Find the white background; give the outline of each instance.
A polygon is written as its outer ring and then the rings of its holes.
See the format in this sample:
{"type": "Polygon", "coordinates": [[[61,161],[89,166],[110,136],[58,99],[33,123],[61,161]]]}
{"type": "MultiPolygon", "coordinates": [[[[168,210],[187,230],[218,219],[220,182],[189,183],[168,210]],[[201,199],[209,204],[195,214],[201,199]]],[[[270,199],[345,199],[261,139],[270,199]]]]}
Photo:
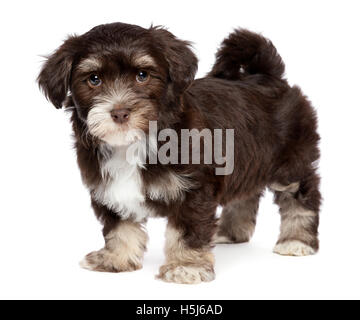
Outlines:
{"type": "Polygon", "coordinates": [[[36,298],[187,299],[227,299],[360,298],[360,266],[359,149],[360,124],[359,85],[360,64],[359,35],[359,1],[184,1],[104,1],[62,1],[9,1],[2,4],[0,22],[1,26],[0,77],[1,104],[0,123],[1,148],[0,219],[0,298],[36,298]],[[85,32],[95,25],[117,21],[127,22],[147,27],[152,23],[164,25],[178,37],[193,41],[200,61],[198,77],[204,75],[211,67],[216,49],[223,38],[234,28],[239,26],[263,33],[273,41],[286,63],[289,82],[300,85],[318,110],[322,155],[321,166],[323,202],[320,231],[321,249],[318,255],[304,258],[282,257],[271,253],[279,231],[279,216],[268,192],[261,203],[257,229],[250,244],[219,246],[215,249],[217,278],[214,282],[194,286],[167,284],[153,278],[163,261],[164,221],[160,219],[150,221],[148,227],[151,238],[143,269],[134,273],[112,274],[90,272],[79,268],[78,263],[86,253],[102,247],[101,227],[91,211],[88,193],[82,185],[72,148],[71,131],[67,115],[51,106],[40,93],[35,82],[42,60],[41,55],[46,55],[58,47],[68,34],[85,32]]]}

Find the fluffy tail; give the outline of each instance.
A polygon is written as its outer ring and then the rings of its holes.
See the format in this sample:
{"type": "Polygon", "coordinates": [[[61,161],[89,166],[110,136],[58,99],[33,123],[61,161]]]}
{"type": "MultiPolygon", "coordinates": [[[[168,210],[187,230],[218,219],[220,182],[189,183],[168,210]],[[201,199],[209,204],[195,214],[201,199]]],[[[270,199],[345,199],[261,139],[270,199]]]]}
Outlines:
{"type": "Polygon", "coordinates": [[[239,80],[250,74],[262,74],[278,78],[282,78],[284,74],[285,68],[283,61],[271,41],[258,34],[249,31],[244,29],[238,29],[232,33],[223,41],[221,46],[216,55],[216,61],[209,75],[210,76],[231,80],[239,80]]]}

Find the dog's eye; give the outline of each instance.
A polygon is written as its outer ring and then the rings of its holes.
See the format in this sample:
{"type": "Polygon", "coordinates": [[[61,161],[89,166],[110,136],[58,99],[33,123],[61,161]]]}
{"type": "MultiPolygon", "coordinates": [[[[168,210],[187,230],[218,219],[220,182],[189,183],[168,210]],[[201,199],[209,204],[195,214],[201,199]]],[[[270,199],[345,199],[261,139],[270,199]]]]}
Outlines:
{"type": "Polygon", "coordinates": [[[138,82],[142,82],[141,83],[146,81],[149,77],[147,72],[145,71],[141,71],[143,70],[139,71],[136,77],[136,79],[138,82]]]}
{"type": "Polygon", "coordinates": [[[101,80],[98,75],[94,74],[92,74],[88,79],[88,84],[89,82],[90,86],[95,87],[100,85],[101,84],[101,80]]]}

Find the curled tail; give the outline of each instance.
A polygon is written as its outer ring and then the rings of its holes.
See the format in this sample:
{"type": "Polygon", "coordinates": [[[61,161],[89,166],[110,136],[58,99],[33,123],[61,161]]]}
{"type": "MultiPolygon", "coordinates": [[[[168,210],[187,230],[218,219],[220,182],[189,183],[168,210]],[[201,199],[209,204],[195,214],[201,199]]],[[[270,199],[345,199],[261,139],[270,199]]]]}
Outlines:
{"type": "Polygon", "coordinates": [[[271,41],[258,34],[249,31],[244,29],[238,29],[232,33],[223,41],[221,46],[216,55],[216,61],[209,75],[209,76],[232,80],[239,80],[249,74],[262,74],[278,78],[282,78],[285,70],[285,66],[280,56],[271,41]]]}

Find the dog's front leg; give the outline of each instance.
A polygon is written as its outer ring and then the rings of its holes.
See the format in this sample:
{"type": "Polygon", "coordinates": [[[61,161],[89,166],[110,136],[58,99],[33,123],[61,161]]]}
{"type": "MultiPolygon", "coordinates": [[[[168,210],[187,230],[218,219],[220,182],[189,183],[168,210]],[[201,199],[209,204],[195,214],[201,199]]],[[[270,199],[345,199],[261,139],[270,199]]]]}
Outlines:
{"type": "Polygon", "coordinates": [[[142,268],[143,258],[148,238],[147,234],[142,223],[126,220],[121,220],[112,212],[105,207],[93,203],[94,210],[99,219],[103,222],[104,226],[103,232],[106,246],[98,251],[94,251],[87,255],[81,263],[82,267],[93,271],[110,272],[117,272],[134,271],[142,268]]]}
{"type": "Polygon", "coordinates": [[[166,233],[165,255],[166,259],[165,263],[160,269],[158,278],[168,282],[172,282],[186,284],[193,284],[212,281],[215,277],[214,266],[214,257],[211,251],[211,241],[216,229],[216,220],[215,216],[216,206],[214,203],[207,207],[208,202],[200,203],[191,203],[192,206],[183,206],[180,211],[169,217],[166,233]]]}

